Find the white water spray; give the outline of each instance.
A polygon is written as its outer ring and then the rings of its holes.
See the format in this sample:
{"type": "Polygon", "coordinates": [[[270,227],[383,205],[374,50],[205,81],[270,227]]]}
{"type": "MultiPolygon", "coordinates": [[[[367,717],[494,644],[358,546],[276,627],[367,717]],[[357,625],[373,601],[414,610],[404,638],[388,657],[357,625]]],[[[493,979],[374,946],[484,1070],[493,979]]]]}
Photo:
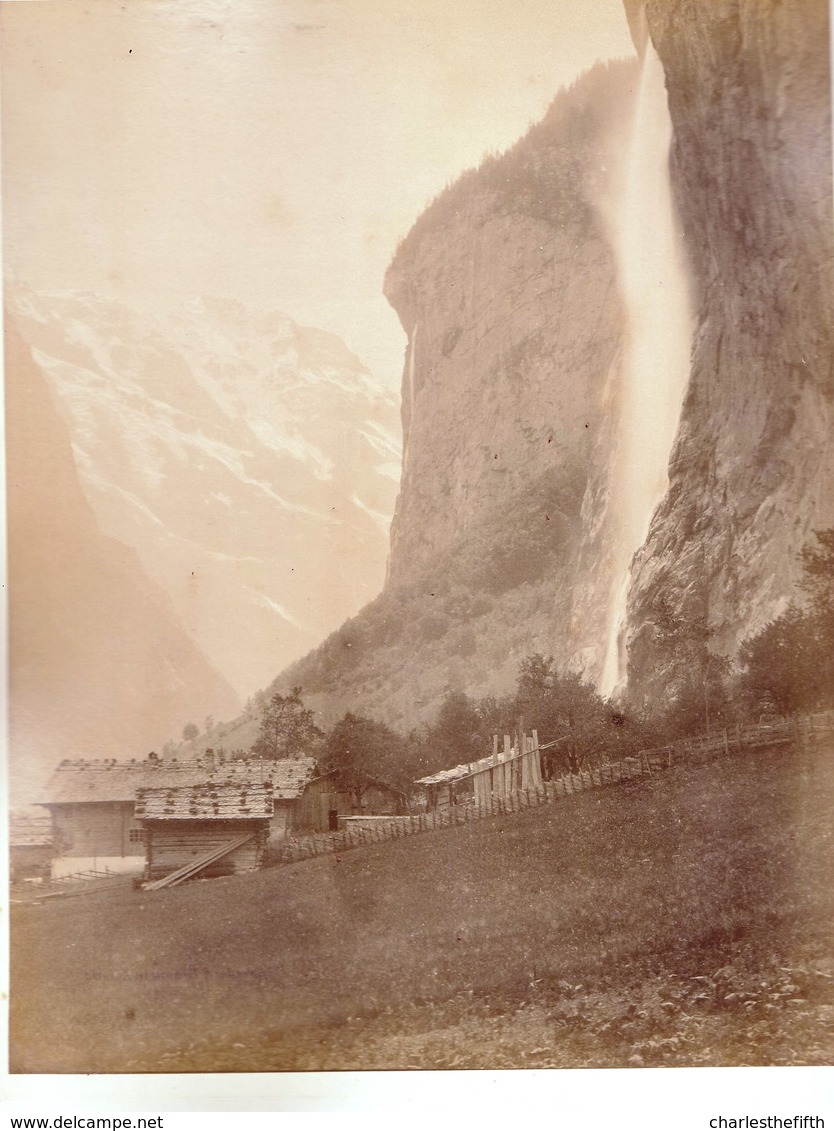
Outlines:
{"type": "Polygon", "coordinates": [[[420,322],[416,322],[411,335],[406,364],[406,373],[407,377],[409,414],[408,426],[403,437],[403,470],[407,465],[409,446],[409,439],[413,423],[416,397],[415,388],[415,377],[417,334],[420,322]]]}
{"type": "Polygon", "coordinates": [[[621,189],[609,215],[620,290],[626,316],[627,328],[618,399],[618,432],[612,459],[609,499],[613,578],[609,602],[607,644],[599,691],[610,696],[622,686],[625,676],[625,619],[631,560],[646,538],[652,515],[668,488],[668,463],[688,378],[692,328],[685,258],[675,220],[669,171],[669,153],[672,135],[662,64],[647,36],[633,125],[621,189]]]}

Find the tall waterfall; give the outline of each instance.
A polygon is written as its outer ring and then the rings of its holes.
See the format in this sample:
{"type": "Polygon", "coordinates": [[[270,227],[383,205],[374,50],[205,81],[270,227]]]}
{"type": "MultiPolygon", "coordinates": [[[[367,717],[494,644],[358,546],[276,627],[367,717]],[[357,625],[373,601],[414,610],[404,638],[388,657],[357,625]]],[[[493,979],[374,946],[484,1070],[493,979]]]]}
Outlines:
{"type": "Polygon", "coordinates": [[[407,465],[409,450],[409,439],[413,421],[416,395],[415,388],[415,374],[417,337],[419,322],[416,322],[411,335],[406,359],[407,392],[409,411],[408,424],[404,431],[402,464],[404,471],[407,465]]]}
{"type": "Polygon", "coordinates": [[[617,397],[618,421],[609,482],[609,511],[613,577],[609,601],[606,651],[599,687],[601,694],[610,695],[622,686],[625,678],[625,619],[631,560],[647,536],[652,514],[668,488],[668,463],[688,378],[692,329],[685,258],[674,214],[668,159],[672,136],[662,64],[647,36],[631,135],[621,179],[608,215],[617,267],[618,284],[626,316],[626,335],[617,397]]]}

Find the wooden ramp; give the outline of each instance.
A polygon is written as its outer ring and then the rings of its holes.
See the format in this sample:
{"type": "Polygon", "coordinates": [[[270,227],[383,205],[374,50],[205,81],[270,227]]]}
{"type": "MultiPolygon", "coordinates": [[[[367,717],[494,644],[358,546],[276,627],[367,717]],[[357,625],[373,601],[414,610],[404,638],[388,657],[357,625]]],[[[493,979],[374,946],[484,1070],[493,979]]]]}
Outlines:
{"type": "Polygon", "coordinates": [[[254,837],[256,833],[250,832],[241,835],[191,861],[160,879],[146,885],[144,889],[152,891],[175,886],[195,876],[207,867],[219,860],[224,856],[240,847],[254,837]]]}

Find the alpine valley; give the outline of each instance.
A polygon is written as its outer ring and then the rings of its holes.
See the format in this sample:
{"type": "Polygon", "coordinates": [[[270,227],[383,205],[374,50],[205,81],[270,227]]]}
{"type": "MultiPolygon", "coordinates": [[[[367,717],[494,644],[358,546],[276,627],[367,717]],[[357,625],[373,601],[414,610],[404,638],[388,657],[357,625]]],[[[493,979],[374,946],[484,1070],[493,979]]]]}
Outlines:
{"type": "Polygon", "coordinates": [[[103,532],[135,550],[146,574],[168,594],[186,633],[242,698],[274,676],[275,671],[310,648],[378,592],[384,576],[388,526],[400,475],[400,431],[395,396],[374,379],[336,335],[299,326],[279,314],[256,313],[233,301],[201,299],[166,317],[153,316],[89,294],[43,294],[13,285],[6,301],[39,369],[49,381],[69,430],[83,489],[103,532]]]}
{"type": "MultiPolygon", "coordinates": [[[[407,337],[401,396],[402,455],[395,402],[336,337],[228,302],[202,300],[163,320],[91,296],[10,290],[10,308],[69,425],[81,480],[102,532],[135,549],[145,574],[165,591],[189,639],[239,694],[298,687],[326,725],[350,709],[405,729],[431,717],[449,688],[480,696],[511,690],[522,658],[538,651],[644,709],[672,701],[687,675],[687,635],[728,657],[795,598],[801,546],[834,521],[834,297],[828,11],[825,0],[766,5],[760,0],[625,0],[636,56],[598,65],[556,96],[545,117],[505,154],[490,156],[438,196],[399,244],[384,283],[407,337]]],[[[251,710],[231,726],[229,746],[245,746],[257,730],[251,710]]]]}

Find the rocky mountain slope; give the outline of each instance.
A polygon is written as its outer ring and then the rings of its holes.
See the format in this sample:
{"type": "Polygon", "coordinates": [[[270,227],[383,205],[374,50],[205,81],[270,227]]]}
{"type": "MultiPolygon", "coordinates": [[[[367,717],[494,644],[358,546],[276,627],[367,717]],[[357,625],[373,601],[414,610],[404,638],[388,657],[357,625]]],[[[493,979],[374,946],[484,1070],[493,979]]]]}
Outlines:
{"type": "Polygon", "coordinates": [[[514,681],[519,660],[533,650],[553,652],[583,668],[601,664],[610,576],[606,558],[604,499],[608,481],[614,371],[621,343],[622,313],[601,202],[609,186],[612,141],[624,130],[637,73],[636,59],[598,66],[555,100],[544,120],[504,156],[489,158],[445,192],[419,219],[397,252],[386,279],[386,291],[409,337],[402,391],[404,445],[402,485],[393,522],[388,582],[381,596],[281,680],[300,684],[329,715],[354,703],[393,722],[408,723],[430,714],[449,685],[480,694],[504,692],[514,681]]]}
{"type": "Polygon", "coordinates": [[[10,684],[10,786],[13,800],[29,801],[42,778],[63,756],[142,756],[180,730],[184,720],[213,711],[234,711],[236,698],[230,686],[213,670],[181,628],[169,599],[144,573],[137,557],[129,548],[102,534],[80,487],[67,429],[57,413],[55,399],[11,318],[5,323],[5,355],[10,684]]]}
{"type": "MultiPolygon", "coordinates": [[[[605,217],[636,87],[637,62],[597,68],[556,100],[544,121],[510,151],[466,175],[420,217],[393,260],[385,288],[410,338],[403,381],[404,471],[394,520],[388,582],[381,596],[278,682],[301,683],[326,714],[357,706],[395,722],[412,723],[432,712],[446,687],[457,686],[478,695],[507,689],[524,654],[541,650],[597,680],[601,668],[612,582],[612,457],[625,326],[605,217]]],[[[627,0],[638,48],[649,33],[664,65],[674,133],[673,182],[692,278],[695,324],[691,373],[669,471],[669,488],[632,567],[626,626],[630,696],[641,706],[668,701],[691,661],[691,643],[728,655],[795,596],[796,554],[815,529],[833,523],[831,132],[827,8],[823,0],[776,6],[740,0],[705,6],[693,0],[649,0],[645,15],[627,0]]]]}
{"type": "Polygon", "coordinates": [[[664,64],[675,136],[673,172],[700,298],[689,388],[670,471],[670,487],[636,563],[629,605],[629,679],[632,695],[647,702],[667,691],[684,661],[678,641],[658,629],[658,610],[685,636],[689,625],[704,625],[713,649],[732,655],[740,638],[760,628],[792,599],[800,567],[795,555],[814,530],[834,523],[834,294],[828,5],[822,0],[763,6],[755,0],[731,0],[706,6],[693,0],[648,0],[648,30],[664,64]]]}
{"type": "Polygon", "coordinates": [[[390,520],[401,469],[396,401],[334,335],[299,326],[281,315],[254,312],[234,302],[203,299],[168,317],[154,317],[88,294],[36,294],[19,286],[10,288],[9,302],[38,366],[50,382],[69,428],[83,487],[103,531],[136,550],[146,573],[169,595],[186,633],[243,697],[267,683],[277,669],[301,655],[379,591],[384,578],[390,520]]]}

